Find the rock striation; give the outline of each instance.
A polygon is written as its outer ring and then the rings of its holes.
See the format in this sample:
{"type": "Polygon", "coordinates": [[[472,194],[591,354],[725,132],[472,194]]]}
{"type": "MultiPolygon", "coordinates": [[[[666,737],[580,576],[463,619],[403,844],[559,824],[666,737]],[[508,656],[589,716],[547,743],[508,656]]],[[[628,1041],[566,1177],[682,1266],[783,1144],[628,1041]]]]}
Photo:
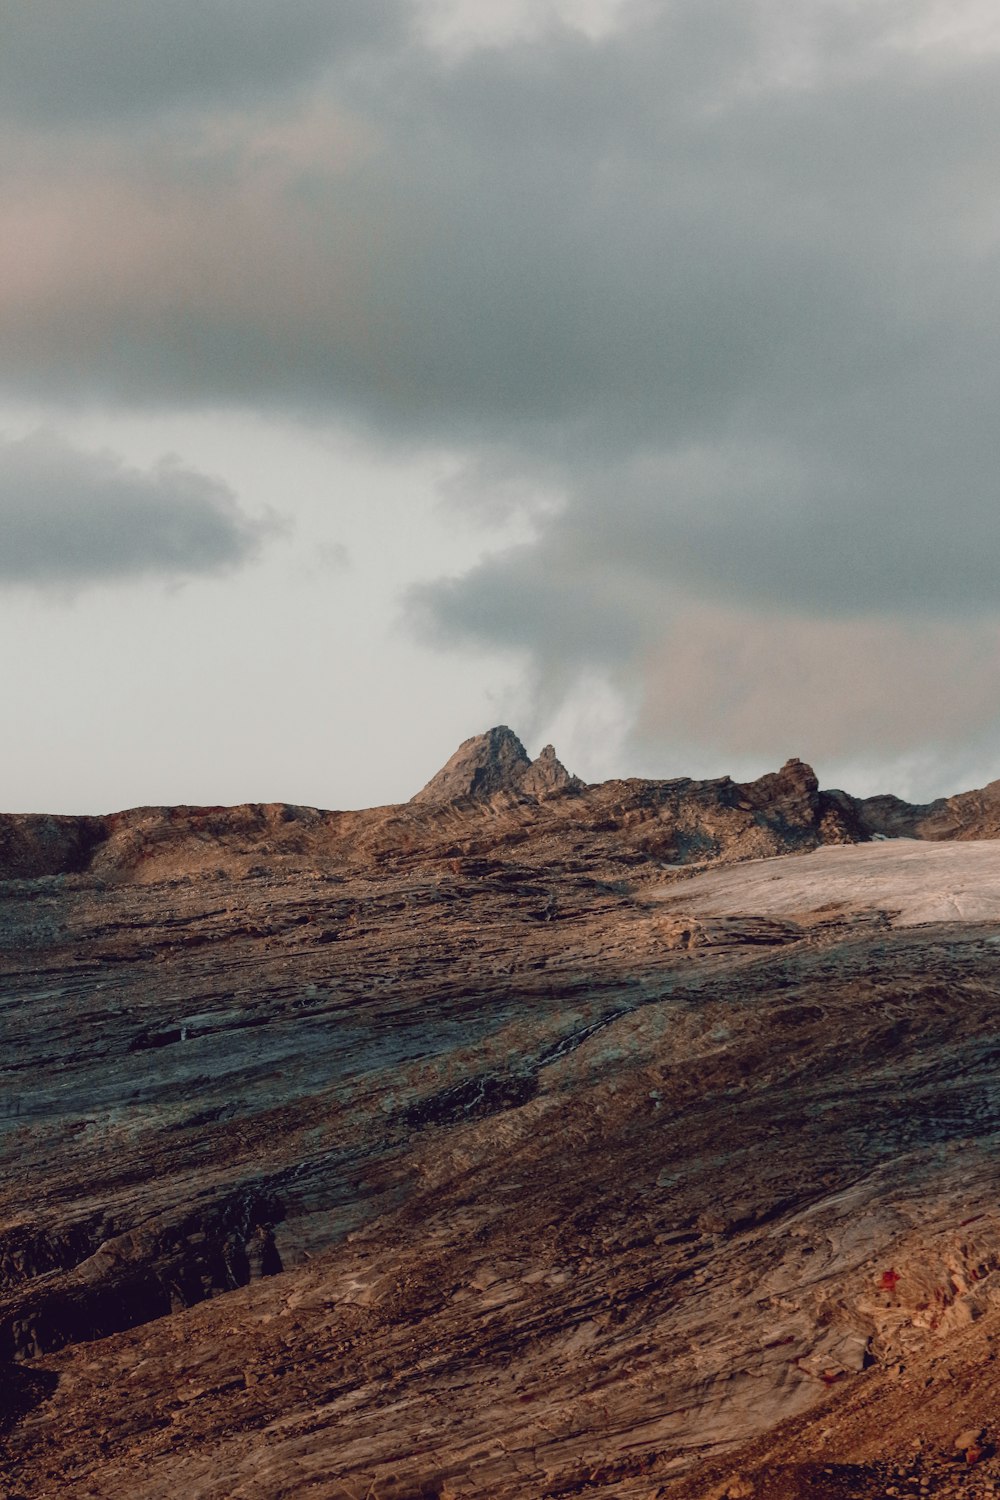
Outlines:
{"type": "Polygon", "coordinates": [[[1000,1213],[997,1208],[997,1040],[1000,843],[968,842],[991,825],[1000,787],[920,808],[823,790],[800,760],[756,780],[575,782],[548,747],[533,763],[508,729],[476,737],[411,804],[345,813],[274,804],[226,808],[143,808],[101,819],[4,818],[0,836],[0,1488],[23,1499],[272,1500],[275,1495],[379,1496],[381,1500],[705,1500],[950,1492],[981,1500],[1000,1489],[1000,1213]],[[915,843],[873,844],[873,835],[908,818],[915,843]]]}

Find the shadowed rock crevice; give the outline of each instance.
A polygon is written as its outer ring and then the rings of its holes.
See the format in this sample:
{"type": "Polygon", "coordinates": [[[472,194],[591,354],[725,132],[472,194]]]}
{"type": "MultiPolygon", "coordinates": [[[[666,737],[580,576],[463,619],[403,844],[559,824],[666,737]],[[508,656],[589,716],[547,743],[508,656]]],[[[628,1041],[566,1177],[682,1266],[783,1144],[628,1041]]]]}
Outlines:
{"type": "Polygon", "coordinates": [[[31,1236],[22,1232],[0,1238],[0,1262],[15,1266],[21,1275],[10,1279],[0,1301],[0,1360],[29,1360],[72,1343],[95,1340],[176,1311],[282,1270],[272,1227],[283,1215],[281,1202],[243,1194],[227,1205],[179,1217],[175,1223],[150,1223],[108,1235],[106,1224],[56,1239],[44,1232],[31,1236]]]}
{"type": "Polygon", "coordinates": [[[53,1372],[42,1369],[27,1369],[23,1365],[0,1364],[0,1436],[51,1397],[58,1385],[58,1376],[53,1372]]]}
{"type": "Polygon", "coordinates": [[[106,818],[41,815],[0,815],[0,879],[34,880],[40,877],[78,873],[88,869],[95,852],[108,836],[110,820],[106,818]]]}

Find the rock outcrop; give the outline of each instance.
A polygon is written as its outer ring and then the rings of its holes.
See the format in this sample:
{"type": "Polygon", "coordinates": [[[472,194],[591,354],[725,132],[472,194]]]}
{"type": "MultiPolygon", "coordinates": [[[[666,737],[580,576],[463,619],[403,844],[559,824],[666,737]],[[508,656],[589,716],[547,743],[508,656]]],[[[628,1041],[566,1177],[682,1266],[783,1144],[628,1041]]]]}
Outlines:
{"type": "Polygon", "coordinates": [[[59,874],[76,873],[88,867],[96,849],[107,838],[109,818],[42,815],[0,815],[0,878],[32,878],[59,874]]]}
{"type": "Polygon", "coordinates": [[[437,804],[447,803],[466,798],[486,798],[498,792],[514,790],[520,778],[532,762],[519,738],[506,726],[499,726],[463,742],[441,770],[411,799],[414,803],[437,804]]]}
{"type": "Polygon", "coordinates": [[[570,774],[557,757],[553,745],[548,745],[543,748],[538,757],[525,768],[518,777],[517,790],[526,795],[541,798],[564,791],[582,789],[584,784],[580,779],[570,774]]]}
{"type": "Polygon", "coordinates": [[[531,760],[519,738],[506,726],[499,726],[465,741],[439,772],[411,800],[412,804],[441,805],[468,799],[485,800],[499,793],[510,793],[539,798],[583,785],[578,778],[571,776],[558,759],[552,746],[546,746],[535,760],[531,760]]]}
{"type": "Polygon", "coordinates": [[[465,741],[439,772],[406,804],[344,813],[279,803],[216,807],[144,807],[100,817],[0,816],[0,879],[87,874],[115,883],[146,883],[204,873],[240,876],[264,867],[276,873],[309,868],[330,873],[405,854],[417,864],[454,854],[478,856],[508,841],[529,846],[542,858],[548,845],[593,861],[617,860],[629,868],[645,862],[682,865],[767,857],[831,844],[863,842],[877,836],[959,840],[1000,837],[1000,783],[921,806],[888,796],[859,799],[839,790],[821,791],[813,770],[797,758],[754,781],[632,778],[588,785],[566,770],[550,744],[532,761],[518,737],[504,725],[465,741]]]}
{"type": "Polygon", "coordinates": [[[1000,781],[993,781],[983,788],[940,798],[926,804],[911,804],[889,793],[858,799],[841,790],[825,792],[821,795],[831,804],[837,805],[857,842],[876,836],[943,840],[991,839],[1000,837],[1000,781]]]}

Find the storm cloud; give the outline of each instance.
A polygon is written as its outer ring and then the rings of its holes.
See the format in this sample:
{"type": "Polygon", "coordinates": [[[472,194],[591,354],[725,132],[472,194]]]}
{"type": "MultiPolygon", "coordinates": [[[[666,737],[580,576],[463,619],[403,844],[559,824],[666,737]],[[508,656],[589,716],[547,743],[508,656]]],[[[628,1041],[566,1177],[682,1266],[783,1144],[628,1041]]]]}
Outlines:
{"type": "Polygon", "coordinates": [[[348,55],[384,37],[400,8],[385,0],[286,0],[279,9],[261,0],[179,0],[167,10],[150,0],[88,0],[87,7],[65,6],[58,0],[34,0],[30,6],[9,7],[4,16],[4,46],[0,55],[0,116],[58,128],[155,119],[165,112],[198,112],[228,104],[253,107],[304,85],[333,58],[348,55]]]}
{"type": "Polygon", "coordinates": [[[49,432],[0,444],[0,586],[25,585],[76,586],[148,575],[175,578],[218,573],[248,561],[256,551],[262,534],[275,523],[254,521],[242,513],[229,489],[223,483],[168,461],[147,472],[128,467],[112,453],[80,451],[49,432]]]}
{"type": "MultiPolygon", "coordinates": [[[[621,25],[599,43],[555,25],[542,36],[453,58],[419,42],[415,26],[386,26],[360,54],[315,31],[325,7],[292,6],[286,46],[265,78],[241,68],[247,97],[232,110],[222,88],[194,109],[185,68],[163,61],[158,88],[175,106],[166,120],[155,89],[145,118],[84,128],[77,118],[6,136],[2,374],[11,387],[77,391],[83,385],[125,401],[223,398],[297,409],[353,410],[388,433],[506,443],[567,458],[749,434],[792,446],[823,440],[813,429],[819,406],[846,436],[877,401],[894,442],[963,370],[966,397],[991,375],[994,136],[1000,110],[996,59],[918,47],[896,6],[849,7],[837,0],[811,8],[808,25],[777,0],[678,0],[625,12],[621,25]]],[[[234,5],[205,6],[214,57],[230,42],[234,59],[261,27],[234,5]]],[[[158,13],[141,6],[117,28],[120,65],[156,54],[158,13]]],[[[19,73],[26,96],[56,98],[34,79],[27,47],[19,73]]],[[[23,30],[40,27],[34,7],[21,11],[23,30]]]]}
{"type": "Polygon", "coordinates": [[[436,642],[508,647],[565,693],[596,668],[638,693],[638,733],[669,738],[663,704],[685,701],[691,735],[719,748],[778,743],[800,720],[816,755],[837,738],[814,706],[831,685],[846,734],[863,735],[877,701],[884,744],[969,733],[993,722],[992,633],[1000,617],[997,411],[1000,404],[1000,225],[994,203],[1000,139],[1000,37],[987,9],[974,4],[761,0],[625,4],[597,38],[553,19],[529,37],[454,50],[434,45],[421,4],[334,7],[298,0],[280,13],[216,1],[176,13],[102,0],[99,27],[57,57],[50,43],[55,6],[20,8],[10,48],[0,225],[0,385],[15,397],[173,408],[217,404],[358,424],[376,442],[448,446],[563,500],[536,516],[535,540],[412,596],[410,618],[436,642]],[[949,672],[950,730],[919,705],[903,659],[949,672]],[[860,653],[869,685],[832,668],[860,653]],[[745,688],[707,663],[740,659],[745,688]],[[735,708],[758,703],[760,735],[735,708]],[[782,640],[797,669],[773,669],[782,640]]]}

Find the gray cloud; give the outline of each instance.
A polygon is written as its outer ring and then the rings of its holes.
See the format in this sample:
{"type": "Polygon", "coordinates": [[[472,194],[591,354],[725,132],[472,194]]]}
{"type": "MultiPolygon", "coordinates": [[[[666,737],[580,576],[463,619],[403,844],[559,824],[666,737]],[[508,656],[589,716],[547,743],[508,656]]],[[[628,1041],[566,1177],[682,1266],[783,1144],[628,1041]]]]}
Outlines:
{"type": "Polygon", "coordinates": [[[331,59],[348,55],[384,37],[401,8],[391,0],[286,0],[279,8],[260,0],[180,0],[166,9],[149,0],[89,0],[85,6],[66,6],[58,0],[32,0],[31,4],[5,7],[4,44],[0,57],[0,114],[46,125],[94,124],[156,116],[162,111],[260,103],[315,76],[331,59]]]}
{"type": "Polygon", "coordinates": [[[250,560],[269,524],[253,521],[241,512],[230,490],[221,482],[167,461],[148,472],[130,468],[109,452],[82,452],[47,432],[0,444],[0,585],[76,585],[148,575],[174,578],[221,572],[250,560]]]}
{"type": "MultiPolygon", "coordinates": [[[[280,38],[259,7],[202,6],[197,60],[182,25],[144,6],[104,6],[116,43],[107,79],[95,44],[62,94],[48,72],[46,3],[19,11],[14,90],[22,121],[8,133],[8,191],[0,205],[0,387],[18,395],[190,406],[213,401],[355,420],[384,440],[464,446],[477,473],[497,472],[566,496],[563,510],[538,514],[536,542],[413,596],[412,617],[432,639],[510,645],[552,684],[598,668],[640,686],[642,723],[667,734],[657,704],[681,690],[694,705],[685,626],[700,618],[717,655],[742,638],[763,643],[741,659],[766,701],[779,692],[763,667],[784,629],[801,645],[787,701],[818,702],[827,658],[849,661],[852,622],[863,621],[872,691],[908,737],[939,730],[912,707],[901,656],[926,650],[928,622],[949,622],[948,670],[966,683],[952,729],[964,733],[989,676],[982,633],[1000,616],[996,414],[1000,401],[1000,304],[996,292],[1000,50],[992,43],[942,39],[939,4],[710,0],[625,7],[620,24],[597,42],[558,25],[531,39],[449,56],[418,40],[419,5],[385,6],[373,23],[302,0],[281,12],[280,38]],[[156,139],[121,124],[142,98],[169,111],[156,139]],[[168,48],[162,76],[148,77],[157,44],[168,48]],[[28,100],[50,99],[37,129],[28,100]],[[145,80],[130,94],[129,58],[145,80]]],[[[707,742],[734,738],[739,716],[709,713],[690,712],[707,742]]],[[[703,667],[700,678],[726,703],[736,689],[703,667]]],[[[949,13],[974,26],[977,8],[961,3],[949,13]]],[[[838,701],[847,713],[848,681],[836,672],[838,701]]],[[[791,720],[771,715],[774,747],[791,720]]]]}
{"type": "MultiPolygon", "coordinates": [[[[880,4],[864,15],[837,0],[815,7],[798,66],[815,74],[803,85],[782,55],[797,30],[793,5],[754,0],[738,11],[718,0],[679,0],[646,11],[598,44],[562,29],[535,40],[448,60],[391,29],[363,68],[310,28],[333,7],[292,8],[286,31],[324,76],[309,96],[274,104],[283,61],[247,86],[268,97],[234,117],[183,120],[153,143],[128,131],[13,140],[7,149],[14,190],[1,214],[6,294],[0,293],[1,377],[8,389],[177,402],[219,399],[358,414],[390,434],[514,445],[524,462],[543,452],[565,461],[749,435],[798,450],[875,441],[885,453],[927,429],[927,401],[967,411],[997,395],[989,206],[1000,105],[996,60],[938,62],[890,42],[898,9],[880,4]]],[[[124,57],[152,54],[157,11],[123,3],[124,57]]],[[[205,24],[238,41],[240,6],[207,6],[205,24]]],[[[27,95],[46,97],[29,55],[17,71],[27,95]]]]}
{"type": "MultiPolygon", "coordinates": [[[[715,0],[685,0],[638,17],[598,45],[566,31],[450,61],[393,33],[376,64],[357,69],[331,46],[310,51],[327,69],[308,103],[267,101],[233,121],[183,122],[153,143],[127,134],[14,143],[29,163],[3,223],[14,277],[0,315],[8,343],[7,380],[50,388],[87,382],[118,398],[197,399],[207,394],[272,403],[354,409],[387,429],[561,448],[714,434],[752,401],[768,420],[808,415],[817,395],[835,399],[857,389],[859,378],[896,379],[954,323],[941,293],[973,310],[982,298],[954,273],[969,270],[969,243],[957,244],[947,213],[960,167],[966,211],[993,179],[991,121],[1000,111],[989,69],[981,80],[890,52],[866,72],[869,22],[808,90],[769,81],[767,37],[781,22],[782,7],[756,0],[739,13],[715,0]],[[32,254],[40,230],[49,254],[32,254]]],[[[33,98],[47,93],[26,65],[18,73],[33,98]]],[[[142,9],[127,55],[142,53],[142,9]]]]}

